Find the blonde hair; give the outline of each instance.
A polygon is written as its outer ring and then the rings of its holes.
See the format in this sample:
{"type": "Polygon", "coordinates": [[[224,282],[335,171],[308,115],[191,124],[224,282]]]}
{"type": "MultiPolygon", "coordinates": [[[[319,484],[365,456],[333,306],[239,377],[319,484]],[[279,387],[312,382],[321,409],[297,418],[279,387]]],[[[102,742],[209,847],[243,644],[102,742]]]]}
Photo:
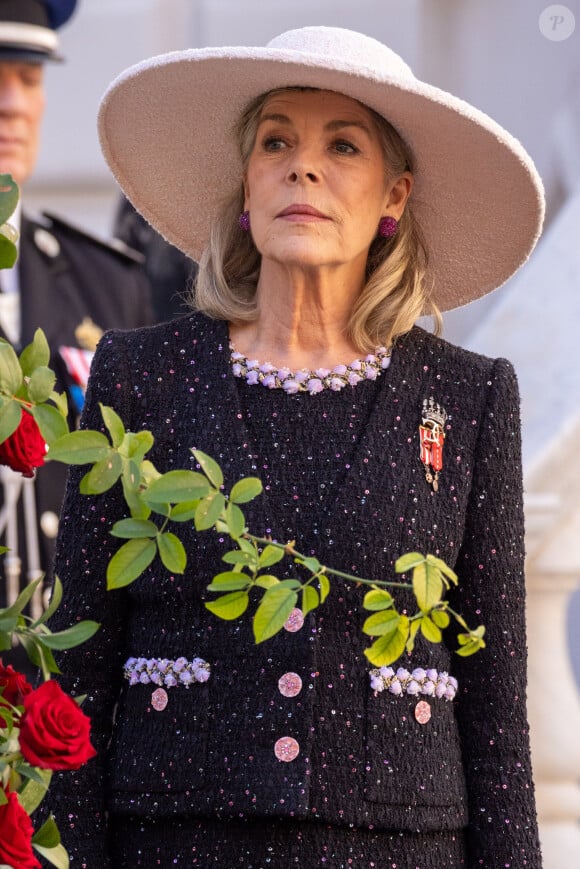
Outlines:
{"type": "MultiPolygon", "coordinates": [[[[361,352],[370,352],[380,345],[389,346],[398,336],[408,332],[420,315],[431,314],[435,322],[435,331],[440,332],[441,316],[430,295],[425,279],[428,255],[422,234],[413,214],[412,205],[408,203],[400,220],[397,234],[388,240],[378,235],[372,242],[367,261],[366,282],[353,308],[348,326],[349,337],[361,352]]],[[[238,218],[244,206],[244,191],[241,185],[224,200],[211,226],[209,242],[201,258],[192,303],[195,308],[214,318],[236,322],[254,320],[257,316],[256,289],[260,271],[261,257],[253,242],[251,234],[239,228],[238,218]]],[[[397,177],[405,171],[413,171],[413,154],[395,129],[379,114],[365,106],[375,122],[382,148],[387,178],[397,177]]],[[[255,142],[262,106],[272,96],[288,90],[310,91],[316,88],[281,88],[261,95],[250,103],[238,121],[236,132],[243,169],[246,169],[255,142]]]]}

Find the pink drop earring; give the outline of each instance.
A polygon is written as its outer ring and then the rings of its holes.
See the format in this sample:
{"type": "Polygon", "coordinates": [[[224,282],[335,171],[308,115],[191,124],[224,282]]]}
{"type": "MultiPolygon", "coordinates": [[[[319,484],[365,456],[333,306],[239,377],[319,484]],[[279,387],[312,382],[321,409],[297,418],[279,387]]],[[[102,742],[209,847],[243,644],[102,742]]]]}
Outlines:
{"type": "Polygon", "coordinates": [[[244,232],[248,232],[250,229],[250,216],[249,211],[245,210],[239,215],[238,222],[239,226],[244,232]]]}
{"type": "Polygon", "coordinates": [[[387,216],[380,219],[379,226],[379,235],[385,238],[391,238],[398,232],[398,221],[391,216],[387,216]]]}

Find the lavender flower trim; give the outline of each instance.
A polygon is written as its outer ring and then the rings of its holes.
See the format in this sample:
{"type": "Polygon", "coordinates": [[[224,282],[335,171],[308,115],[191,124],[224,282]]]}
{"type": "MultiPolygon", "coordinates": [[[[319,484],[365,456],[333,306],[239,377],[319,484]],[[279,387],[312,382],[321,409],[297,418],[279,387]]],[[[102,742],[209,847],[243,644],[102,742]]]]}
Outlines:
{"type": "Polygon", "coordinates": [[[131,686],[139,684],[147,685],[152,684],[171,688],[180,685],[187,687],[193,683],[205,683],[210,677],[210,664],[198,657],[190,661],[183,656],[175,660],[138,657],[130,657],[124,664],[124,674],[131,686]]]}
{"type": "Polygon", "coordinates": [[[270,389],[281,388],[288,394],[303,392],[315,394],[327,389],[338,391],[348,385],[353,386],[364,380],[376,380],[380,372],[390,365],[391,350],[384,347],[378,347],[375,354],[369,354],[363,359],[354,360],[350,365],[338,365],[331,369],[321,368],[314,370],[304,369],[293,371],[288,368],[278,368],[270,363],[261,363],[256,359],[249,360],[230,345],[232,370],[235,377],[245,378],[249,385],[261,384],[270,389]]]}
{"type": "Polygon", "coordinates": [[[385,690],[396,696],[407,694],[413,696],[427,696],[441,698],[450,701],[455,698],[458,688],[458,681],[446,672],[429,669],[417,668],[410,672],[404,668],[399,668],[396,672],[390,667],[382,667],[369,671],[370,686],[376,695],[385,690]]]}

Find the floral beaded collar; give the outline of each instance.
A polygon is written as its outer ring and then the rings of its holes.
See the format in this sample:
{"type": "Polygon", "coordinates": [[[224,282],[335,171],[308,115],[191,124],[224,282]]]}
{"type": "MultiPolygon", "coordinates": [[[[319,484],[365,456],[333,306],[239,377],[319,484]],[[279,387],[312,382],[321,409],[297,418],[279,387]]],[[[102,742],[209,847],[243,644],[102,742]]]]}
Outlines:
{"type": "Polygon", "coordinates": [[[362,359],[353,360],[349,365],[340,364],[332,368],[318,368],[314,370],[302,369],[294,371],[286,367],[278,368],[270,362],[262,363],[254,359],[250,360],[234,348],[230,342],[232,372],[236,378],[244,378],[249,385],[260,384],[271,389],[282,389],[289,394],[304,392],[315,394],[326,390],[339,391],[348,385],[353,386],[365,380],[376,380],[379,374],[389,366],[391,358],[391,350],[384,347],[377,348],[374,354],[369,354],[362,359]]]}

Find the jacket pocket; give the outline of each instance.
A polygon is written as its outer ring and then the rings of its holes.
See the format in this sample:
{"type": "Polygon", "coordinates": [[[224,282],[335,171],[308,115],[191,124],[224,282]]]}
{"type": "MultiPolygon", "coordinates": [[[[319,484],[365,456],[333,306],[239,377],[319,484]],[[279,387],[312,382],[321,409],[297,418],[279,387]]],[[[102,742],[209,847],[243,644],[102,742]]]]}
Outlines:
{"type": "Polygon", "coordinates": [[[410,807],[433,806],[465,806],[466,792],[459,737],[453,702],[434,697],[394,696],[386,691],[375,695],[370,690],[367,698],[366,761],[366,799],[372,802],[405,805],[410,807]],[[430,714],[429,720],[421,724],[418,718],[424,719],[430,714]],[[428,704],[419,708],[415,714],[418,703],[428,704]]]}
{"type": "Polygon", "coordinates": [[[109,782],[113,792],[167,793],[200,788],[206,780],[208,730],[208,707],[209,689],[207,684],[193,684],[187,688],[180,686],[166,690],[167,704],[163,709],[156,709],[152,702],[152,695],[158,688],[155,684],[130,686],[125,688],[118,705],[108,764],[109,782]]]}

